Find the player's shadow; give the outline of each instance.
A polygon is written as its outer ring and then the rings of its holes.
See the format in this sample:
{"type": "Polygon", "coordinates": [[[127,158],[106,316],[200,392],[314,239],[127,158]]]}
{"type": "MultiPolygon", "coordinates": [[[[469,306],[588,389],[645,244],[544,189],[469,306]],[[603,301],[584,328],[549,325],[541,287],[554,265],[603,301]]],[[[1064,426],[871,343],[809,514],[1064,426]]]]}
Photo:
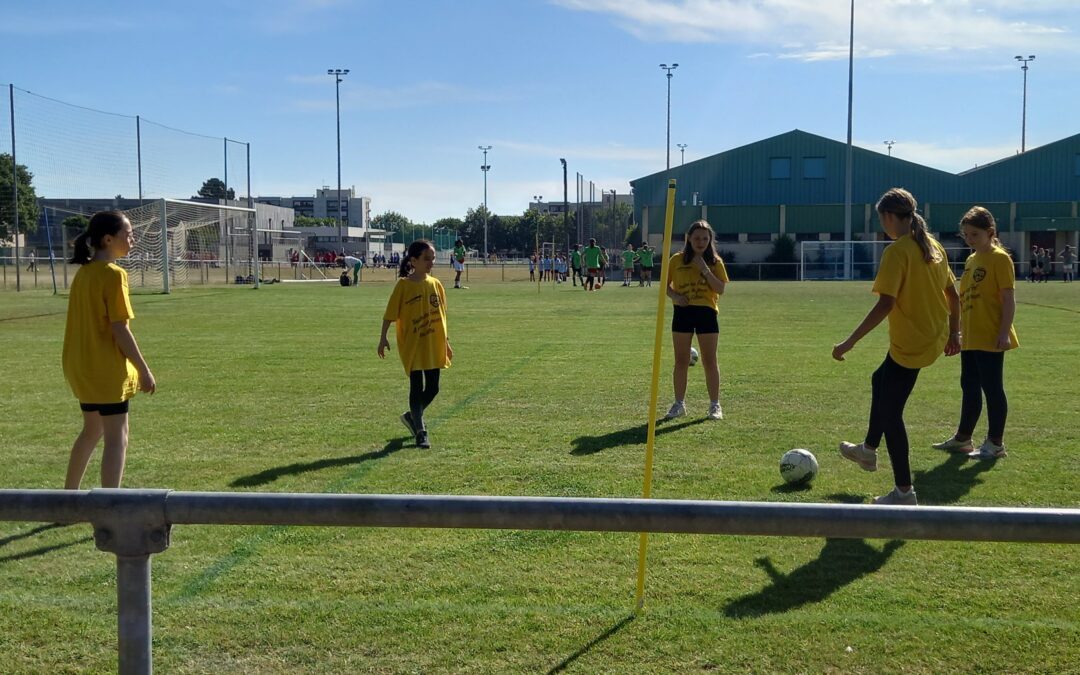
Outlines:
{"type": "Polygon", "coordinates": [[[921,502],[925,499],[927,503],[938,505],[953,504],[969,493],[973,488],[983,482],[980,474],[989,470],[996,464],[996,460],[971,460],[962,454],[950,454],[946,461],[927,471],[914,472],[913,480],[921,502]]]}
{"type": "Polygon", "coordinates": [[[889,541],[882,550],[878,550],[861,539],[835,539],[828,539],[817,558],[786,574],[777,570],[769,558],[760,558],[754,561],[771,578],[771,584],[759,591],[734,600],[725,607],[724,612],[729,618],[745,618],[789,611],[810,603],[820,602],[845,586],[879,570],[885,563],[905,542],[898,540],[889,541]]]}
{"type": "Polygon", "coordinates": [[[295,463],[269,469],[253,474],[240,477],[229,483],[229,487],[254,487],[271,483],[284,476],[291,476],[326,469],[360,464],[384,458],[397,451],[402,449],[406,440],[412,440],[407,437],[392,439],[383,449],[353,456],[331,458],[302,463],[295,463]]]}
{"type": "Polygon", "coordinates": [[[0,547],[2,547],[19,540],[31,537],[49,530],[65,527],[66,525],[59,523],[51,523],[38,526],[28,531],[8,536],[0,539],[0,547]]]}
{"type": "Polygon", "coordinates": [[[50,552],[93,541],[93,536],[86,537],[62,543],[38,547],[38,548],[23,552],[0,557],[0,564],[21,560],[46,554],[50,552]]]}
{"type": "MultiPolygon", "coordinates": [[[[630,428],[610,432],[606,434],[595,436],[582,436],[575,439],[571,442],[573,448],[570,454],[577,456],[588,455],[608,449],[622,446],[647,443],[648,424],[644,423],[630,428]]],[[[700,418],[677,423],[657,424],[656,435],[665,434],[705,422],[707,418],[700,418]]]]}
{"type": "Polygon", "coordinates": [[[635,618],[635,614],[632,613],[624,617],[570,655],[548,671],[548,675],[561,672],[565,670],[578,659],[586,654],[594,647],[609,638],[620,630],[635,618]]]}

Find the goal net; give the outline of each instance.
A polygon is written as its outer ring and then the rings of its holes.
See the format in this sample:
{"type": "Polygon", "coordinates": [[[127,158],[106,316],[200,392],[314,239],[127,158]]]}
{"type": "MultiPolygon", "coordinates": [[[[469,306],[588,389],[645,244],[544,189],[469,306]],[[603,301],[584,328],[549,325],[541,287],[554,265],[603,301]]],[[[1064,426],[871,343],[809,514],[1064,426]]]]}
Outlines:
{"type": "Polygon", "coordinates": [[[232,283],[234,278],[256,279],[258,261],[257,238],[253,236],[254,209],[168,199],[160,199],[124,212],[132,223],[135,245],[126,257],[116,262],[128,271],[129,287],[133,290],[170,293],[171,289],[201,284],[232,283]]]}
{"type": "MultiPolygon", "coordinates": [[[[804,280],[837,280],[850,278],[856,280],[873,280],[876,276],[882,253],[890,241],[886,240],[874,240],[870,241],[801,241],[800,252],[800,278],[804,280]],[[845,268],[849,263],[851,272],[849,277],[845,268]]],[[[946,247],[945,250],[954,274],[958,276],[962,273],[964,263],[971,251],[965,247],[946,247]]]]}

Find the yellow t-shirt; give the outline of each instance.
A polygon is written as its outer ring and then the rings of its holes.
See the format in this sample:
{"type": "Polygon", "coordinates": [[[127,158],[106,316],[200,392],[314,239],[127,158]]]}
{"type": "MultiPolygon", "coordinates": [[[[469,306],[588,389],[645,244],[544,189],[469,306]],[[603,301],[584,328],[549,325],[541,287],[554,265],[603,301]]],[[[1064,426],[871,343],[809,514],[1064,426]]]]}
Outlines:
{"type": "Polygon", "coordinates": [[[446,353],[447,329],[445,290],[440,281],[431,275],[422,281],[412,281],[406,278],[399,279],[388,302],[383,319],[394,322],[399,355],[406,372],[439,368],[447,368],[451,365],[446,353]]]}
{"type": "MultiPolygon", "coordinates": [[[[1002,351],[997,349],[997,341],[1002,315],[1001,289],[1015,289],[1015,273],[1012,259],[1002,248],[994,247],[988,253],[973,253],[967,258],[960,284],[962,339],[961,350],[1002,351]]],[[[1015,326],[1011,326],[1009,336],[1010,350],[1019,346],[1015,326]]]]}
{"type": "MultiPolygon", "coordinates": [[[[695,263],[684,263],[682,252],[674,254],[669,260],[670,270],[669,281],[676,292],[687,297],[690,305],[711,307],[714,311],[718,311],[717,302],[719,294],[711,288],[695,263]]],[[[717,278],[726,283],[729,279],[723,261],[719,257],[711,267],[712,272],[717,278]]]]}
{"type": "Polygon", "coordinates": [[[890,296],[896,301],[889,315],[890,356],[900,365],[907,368],[921,368],[931,365],[942,352],[948,339],[949,306],[943,290],[956,282],[950,269],[945,251],[936,240],[929,240],[938,253],[939,261],[935,263],[926,263],[918,243],[908,234],[897,239],[884,249],[872,292],[890,296]]]}
{"type": "Polygon", "coordinates": [[[62,359],[64,375],[77,399],[83,403],[105,404],[123,402],[134,396],[138,388],[138,374],[134,364],[123,355],[112,334],[111,323],[132,319],[134,314],[129,301],[127,272],[116,264],[94,261],[81,266],[74,277],[70,289],[62,359]]]}

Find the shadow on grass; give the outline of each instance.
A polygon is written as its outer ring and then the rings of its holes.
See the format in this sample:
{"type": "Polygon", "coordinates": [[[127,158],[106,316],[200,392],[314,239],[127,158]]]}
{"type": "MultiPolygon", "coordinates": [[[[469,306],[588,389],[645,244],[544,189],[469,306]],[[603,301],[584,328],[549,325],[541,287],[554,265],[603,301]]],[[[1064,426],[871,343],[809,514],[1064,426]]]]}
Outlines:
{"type": "Polygon", "coordinates": [[[953,504],[969,493],[973,488],[983,482],[980,474],[993,468],[998,460],[971,460],[962,454],[950,454],[946,461],[930,470],[917,472],[912,477],[921,502],[943,505],[953,504]]]}
{"type": "Polygon", "coordinates": [[[58,550],[84,543],[93,542],[93,536],[88,536],[79,539],[64,543],[45,546],[16,554],[0,557],[0,564],[21,560],[46,554],[58,550]]]}
{"type": "Polygon", "coordinates": [[[13,542],[23,539],[28,538],[49,530],[65,527],[66,525],[59,523],[51,523],[38,526],[25,532],[12,535],[0,539],[0,547],[5,546],[13,542]]]}
{"type": "Polygon", "coordinates": [[[813,488],[809,482],[794,484],[783,483],[771,488],[771,492],[781,494],[789,494],[809,491],[813,488]]]}
{"type": "Polygon", "coordinates": [[[817,558],[787,574],[778,571],[769,558],[758,558],[754,563],[763,569],[773,582],[760,591],[734,600],[725,607],[725,614],[731,618],[744,618],[789,611],[810,603],[820,602],[841,588],[880,569],[891,556],[905,542],[898,540],[889,541],[880,551],[860,539],[827,539],[824,547],[817,558]]]}
{"type": "Polygon", "coordinates": [[[290,464],[265,470],[258,473],[240,477],[230,483],[229,487],[255,487],[270,483],[284,476],[298,475],[304,473],[331,468],[361,464],[365,462],[381,459],[403,448],[406,440],[412,440],[410,436],[391,440],[382,450],[370,452],[354,456],[330,458],[311,462],[290,464]]]}
{"type": "MultiPolygon", "coordinates": [[[[581,436],[572,441],[573,448],[570,454],[577,456],[588,455],[608,449],[628,445],[647,443],[648,424],[644,423],[639,425],[625,429],[610,432],[606,434],[597,436],[581,436]]],[[[707,418],[699,418],[678,423],[670,423],[662,424],[658,421],[656,431],[657,435],[668,433],[705,422],[707,418]]]]}
{"type": "Polygon", "coordinates": [[[548,675],[564,671],[567,668],[575,661],[587,653],[594,647],[609,638],[620,630],[636,617],[632,612],[608,628],[602,633],[596,637],[548,671],[548,675]]]}

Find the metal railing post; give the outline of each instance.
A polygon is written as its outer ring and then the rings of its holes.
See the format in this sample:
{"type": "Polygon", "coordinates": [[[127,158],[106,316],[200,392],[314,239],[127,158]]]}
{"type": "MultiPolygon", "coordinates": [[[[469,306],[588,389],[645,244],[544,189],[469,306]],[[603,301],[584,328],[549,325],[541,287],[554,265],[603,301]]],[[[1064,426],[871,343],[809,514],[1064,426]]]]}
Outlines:
{"type": "Polygon", "coordinates": [[[152,623],[150,555],[123,556],[117,555],[118,638],[118,672],[122,674],[148,674],[152,672],[152,623]]]}

